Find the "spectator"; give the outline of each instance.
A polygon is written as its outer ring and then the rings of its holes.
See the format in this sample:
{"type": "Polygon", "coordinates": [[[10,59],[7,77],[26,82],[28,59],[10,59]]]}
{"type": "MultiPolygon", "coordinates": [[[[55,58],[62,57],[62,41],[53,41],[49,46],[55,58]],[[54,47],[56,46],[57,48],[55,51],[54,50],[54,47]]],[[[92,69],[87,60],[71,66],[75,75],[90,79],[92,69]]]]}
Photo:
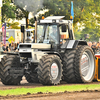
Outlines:
{"type": "Polygon", "coordinates": [[[96,53],[99,52],[99,48],[98,50],[99,46],[99,42],[97,42],[96,47],[96,53]]]}
{"type": "Polygon", "coordinates": [[[35,43],[35,40],[33,35],[32,38],[32,43],[35,43]]]}
{"type": "Polygon", "coordinates": [[[15,52],[17,49],[17,44],[15,42],[13,49],[15,52]]]}
{"type": "Polygon", "coordinates": [[[91,47],[95,55],[96,51],[96,42],[92,42],[92,46],[91,47]]]}
{"type": "Polygon", "coordinates": [[[17,49],[19,52],[19,42],[17,42],[17,49]]]}
{"type": "Polygon", "coordinates": [[[4,43],[2,47],[3,51],[6,51],[5,45],[4,43]]]}
{"type": "Polygon", "coordinates": [[[11,43],[11,46],[9,47],[10,49],[10,51],[14,51],[14,43],[11,43]]]}
{"type": "Polygon", "coordinates": [[[6,51],[10,50],[9,49],[9,45],[10,44],[6,43],[6,51]]]}
{"type": "Polygon", "coordinates": [[[98,42],[96,46],[97,48],[97,53],[100,53],[100,42],[98,42]]]}
{"type": "Polygon", "coordinates": [[[2,41],[1,43],[0,41],[0,47],[4,46],[3,45],[2,41]]]}
{"type": "Polygon", "coordinates": [[[13,44],[13,41],[11,41],[11,43],[9,45],[10,48],[11,44],[13,44]]]}
{"type": "Polygon", "coordinates": [[[87,42],[88,46],[91,47],[92,46],[92,42],[87,42]]]}

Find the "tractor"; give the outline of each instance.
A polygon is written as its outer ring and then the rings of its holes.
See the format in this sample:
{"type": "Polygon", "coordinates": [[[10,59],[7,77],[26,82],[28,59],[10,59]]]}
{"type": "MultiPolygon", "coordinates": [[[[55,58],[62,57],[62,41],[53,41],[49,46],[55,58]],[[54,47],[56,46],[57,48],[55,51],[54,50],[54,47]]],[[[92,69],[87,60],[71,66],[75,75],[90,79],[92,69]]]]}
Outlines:
{"type": "Polygon", "coordinates": [[[10,53],[10,52],[5,55],[1,60],[0,67],[0,75],[2,83],[6,85],[15,85],[20,84],[20,80],[21,81],[23,76],[25,76],[27,81],[30,83],[35,83],[39,82],[44,85],[55,85],[60,84],[61,80],[63,80],[67,82],[68,83],[87,83],[91,82],[94,78],[95,70],[95,59],[93,51],[87,44],[88,43],[84,40],[75,40],[74,37],[73,29],[72,24],[72,20],[63,20],[64,16],[51,16],[44,19],[39,20],[37,21],[35,17],[35,35],[34,40],[35,38],[35,43],[30,42],[28,43],[20,43],[19,48],[19,52],[10,53]]]}

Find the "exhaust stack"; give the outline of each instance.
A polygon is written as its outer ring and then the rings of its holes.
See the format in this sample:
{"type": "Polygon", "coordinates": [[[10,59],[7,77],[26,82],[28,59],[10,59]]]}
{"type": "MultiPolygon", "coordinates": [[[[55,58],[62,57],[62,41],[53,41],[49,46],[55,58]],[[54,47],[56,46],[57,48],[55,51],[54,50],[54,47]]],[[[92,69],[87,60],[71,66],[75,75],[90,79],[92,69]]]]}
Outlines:
{"type": "Polygon", "coordinates": [[[34,17],[35,21],[35,43],[37,43],[37,21],[36,17],[34,17]]]}

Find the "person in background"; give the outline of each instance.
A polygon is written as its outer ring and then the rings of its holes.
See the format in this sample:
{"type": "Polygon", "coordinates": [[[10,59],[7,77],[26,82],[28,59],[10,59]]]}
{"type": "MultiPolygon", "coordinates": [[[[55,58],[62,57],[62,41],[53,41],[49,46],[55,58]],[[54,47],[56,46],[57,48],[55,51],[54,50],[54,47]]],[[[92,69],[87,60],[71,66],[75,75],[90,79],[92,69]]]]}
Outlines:
{"type": "Polygon", "coordinates": [[[10,44],[6,43],[6,50],[8,53],[9,49],[9,45],[10,44]]]}
{"type": "Polygon", "coordinates": [[[88,46],[91,47],[92,46],[92,42],[87,42],[88,46]]]}
{"type": "Polygon", "coordinates": [[[2,47],[3,51],[6,51],[5,45],[4,43],[2,47]]]}
{"type": "Polygon", "coordinates": [[[19,44],[19,40],[17,43],[17,48],[19,44]]]}
{"type": "Polygon", "coordinates": [[[35,40],[33,35],[32,38],[32,43],[35,43],[35,40]]]}
{"type": "Polygon", "coordinates": [[[0,46],[2,49],[3,44],[4,43],[0,42],[0,46]]]}
{"type": "Polygon", "coordinates": [[[10,48],[11,44],[13,44],[13,41],[11,41],[11,43],[9,45],[10,48]]]}
{"type": "Polygon", "coordinates": [[[99,41],[98,52],[100,55],[100,43],[99,41]]]}
{"type": "Polygon", "coordinates": [[[19,52],[19,40],[17,43],[17,49],[19,52]]]}
{"type": "Polygon", "coordinates": [[[14,43],[11,43],[11,46],[9,47],[10,51],[14,51],[14,43]]]}
{"type": "Polygon", "coordinates": [[[15,52],[17,49],[17,44],[15,42],[13,49],[15,52]]]}
{"type": "Polygon", "coordinates": [[[99,42],[97,42],[96,47],[96,53],[100,52],[99,51],[98,47],[99,49],[99,42]]]}
{"type": "Polygon", "coordinates": [[[95,55],[96,51],[96,42],[92,42],[92,46],[91,47],[95,55]]]}

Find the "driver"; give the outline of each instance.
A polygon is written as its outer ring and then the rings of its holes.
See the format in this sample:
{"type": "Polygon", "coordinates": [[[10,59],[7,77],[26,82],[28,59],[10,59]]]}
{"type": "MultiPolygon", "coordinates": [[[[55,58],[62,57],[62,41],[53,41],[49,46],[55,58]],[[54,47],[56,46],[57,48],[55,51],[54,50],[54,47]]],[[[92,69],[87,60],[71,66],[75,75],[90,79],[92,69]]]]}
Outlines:
{"type": "Polygon", "coordinates": [[[57,43],[57,39],[58,41],[57,36],[57,27],[55,26],[53,26],[52,29],[53,30],[51,34],[50,35],[51,39],[57,43]]]}

